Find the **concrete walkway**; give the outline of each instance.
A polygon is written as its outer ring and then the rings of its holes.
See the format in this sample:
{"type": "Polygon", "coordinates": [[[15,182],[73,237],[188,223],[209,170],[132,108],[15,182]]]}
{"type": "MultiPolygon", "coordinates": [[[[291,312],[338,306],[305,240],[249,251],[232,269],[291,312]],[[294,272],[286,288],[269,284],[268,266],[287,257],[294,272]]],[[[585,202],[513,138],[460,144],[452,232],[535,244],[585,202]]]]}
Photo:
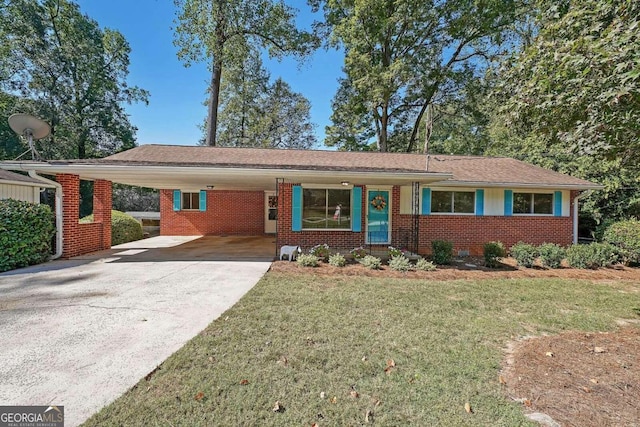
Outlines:
{"type": "Polygon", "coordinates": [[[76,426],[126,391],[241,298],[269,268],[272,256],[243,261],[217,260],[221,253],[206,257],[206,246],[199,251],[193,246],[197,238],[158,237],[124,245],[89,256],[56,262],[0,274],[0,405],[64,405],[66,426],[76,426]]]}

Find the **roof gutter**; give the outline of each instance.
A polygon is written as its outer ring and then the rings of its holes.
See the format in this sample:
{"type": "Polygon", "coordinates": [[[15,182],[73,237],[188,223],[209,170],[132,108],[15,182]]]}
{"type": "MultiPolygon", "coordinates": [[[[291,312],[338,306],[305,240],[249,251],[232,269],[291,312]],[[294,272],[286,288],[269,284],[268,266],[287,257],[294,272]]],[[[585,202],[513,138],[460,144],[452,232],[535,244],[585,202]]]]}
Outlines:
{"type": "Polygon", "coordinates": [[[57,259],[61,257],[63,252],[63,220],[62,197],[62,187],[59,183],[52,181],[37,174],[35,170],[29,170],[28,172],[29,176],[45,184],[41,187],[51,188],[55,188],[55,210],[56,232],[56,251],[52,258],[53,259],[57,259]]]}
{"type": "Polygon", "coordinates": [[[599,190],[604,189],[604,185],[594,184],[583,185],[575,184],[558,184],[526,183],[502,182],[463,181],[452,181],[446,181],[438,182],[437,186],[464,187],[505,188],[546,188],[560,190],[599,190]]]}

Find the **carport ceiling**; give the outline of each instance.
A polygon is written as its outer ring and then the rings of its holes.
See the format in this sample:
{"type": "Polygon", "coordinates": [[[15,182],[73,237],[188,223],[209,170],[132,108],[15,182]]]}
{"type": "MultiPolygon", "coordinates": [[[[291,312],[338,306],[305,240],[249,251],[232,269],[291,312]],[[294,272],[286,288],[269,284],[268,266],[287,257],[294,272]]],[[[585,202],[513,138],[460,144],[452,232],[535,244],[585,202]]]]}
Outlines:
{"type": "Polygon", "coordinates": [[[354,185],[409,185],[413,182],[428,183],[450,179],[452,174],[442,173],[424,173],[388,171],[352,171],[318,170],[268,169],[248,168],[230,168],[195,166],[170,166],[89,164],[54,162],[3,162],[0,166],[5,169],[29,171],[33,170],[42,174],[52,174],[63,173],[79,175],[83,179],[88,180],[103,179],[118,183],[158,189],[181,189],[186,191],[204,189],[209,185],[217,189],[273,190],[276,186],[276,179],[281,178],[286,182],[311,184],[338,185],[345,181],[354,185]]]}

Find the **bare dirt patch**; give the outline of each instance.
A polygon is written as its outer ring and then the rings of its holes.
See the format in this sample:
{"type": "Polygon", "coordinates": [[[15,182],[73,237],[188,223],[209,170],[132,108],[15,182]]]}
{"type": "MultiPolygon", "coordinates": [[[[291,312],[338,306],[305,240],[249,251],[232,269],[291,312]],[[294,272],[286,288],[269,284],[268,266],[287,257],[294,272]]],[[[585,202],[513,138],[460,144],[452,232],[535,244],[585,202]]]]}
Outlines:
{"type": "Polygon", "coordinates": [[[439,266],[436,271],[429,272],[423,271],[401,272],[393,271],[385,264],[381,270],[371,270],[358,263],[353,263],[343,267],[333,267],[326,263],[322,263],[316,268],[300,267],[296,262],[277,261],[272,264],[271,271],[298,274],[303,274],[355,276],[390,278],[407,278],[437,280],[449,280],[468,279],[472,280],[522,278],[558,278],[592,280],[596,281],[605,280],[619,281],[624,280],[640,280],[640,268],[632,268],[620,266],[595,270],[583,270],[564,267],[559,269],[546,269],[541,267],[527,268],[517,267],[514,259],[508,257],[502,261],[500,268],[490,269],[483,266],[483,259],[468,257],[462,259],[458,259],[448,266],[439,266]]]}
{"type": "Polygon", "coordinates": [[[542,413],[548,415],[557,423],[563,426],[640,426],[640,328],[627,327],[611,333],[596,333],[574,332],[528,339],[513,344],[505,361],[505,366],[500,379],[505,385],[508,397],[522,403],[528,413],[542,413]]]}

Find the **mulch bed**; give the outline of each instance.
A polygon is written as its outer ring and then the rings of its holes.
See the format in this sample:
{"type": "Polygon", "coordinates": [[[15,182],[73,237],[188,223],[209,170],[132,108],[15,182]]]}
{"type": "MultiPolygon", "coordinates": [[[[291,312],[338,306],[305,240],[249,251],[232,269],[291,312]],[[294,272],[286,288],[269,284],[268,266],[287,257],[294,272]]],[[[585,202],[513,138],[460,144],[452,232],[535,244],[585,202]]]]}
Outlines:
{"type": "Polygon", "coordinates": [[[595,270],[583,270],[564,267],[559,269],[546,269],[541,267],[527,268],[517,267],[515,261],[511,258],[504,258],[499,269],[490,269],[483,266],[482,258],[467,257],[462,259],[456,259],[450,266],[438,266],[437,270],[432,272],[416,271],[403,273],[391,270],[386,264],[381,270],[371,270],[358,263],[352,263],[342,268],[334,267],[322,262],[318,268],[299,267],[296,262],[277,261],[272,264],[271,271],[287,273],[300,274],[359,276],[389,278],[407,278],[437,280],[447,280],[468,279],[473,280],[514,278],[557,278],[595,280],[640,280],[640,268],[632,268],[620,266],[595,270]]]}
{"type": "Polygon", "coordinates": [[[640,328],[626,327],[616,332],[601,333],[570,332],[557,335],[527,339],[514,344],[508,354],[500,380],[504,384],[508,396],[524,405],[526,412],[546,414],[561,426],[640,426],[640,328]]]}

